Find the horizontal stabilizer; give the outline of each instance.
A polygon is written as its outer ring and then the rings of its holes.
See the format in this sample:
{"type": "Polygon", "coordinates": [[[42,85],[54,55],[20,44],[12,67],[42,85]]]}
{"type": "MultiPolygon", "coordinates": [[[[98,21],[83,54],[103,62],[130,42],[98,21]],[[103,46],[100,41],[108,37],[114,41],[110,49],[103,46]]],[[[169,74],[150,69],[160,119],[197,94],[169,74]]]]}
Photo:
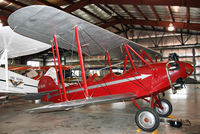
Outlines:
{"type": "Polygon", "coordinates": [[[87,101],[86,99],[76,100],[65,102],[58,103],[46,105],[44,106],[31,109],[30,109],[26,111],[33,112],[47,112],[59,110],[62,110],[74,108],[87,105],[92,104],[103,103],[108,102],[119,101],[128,100],[132,98],[135,98],[136,96],[135,94],[131,93],[126,93],[124,94],[110,95],[106,96],[91,98],[90,97],[87,101]]]}

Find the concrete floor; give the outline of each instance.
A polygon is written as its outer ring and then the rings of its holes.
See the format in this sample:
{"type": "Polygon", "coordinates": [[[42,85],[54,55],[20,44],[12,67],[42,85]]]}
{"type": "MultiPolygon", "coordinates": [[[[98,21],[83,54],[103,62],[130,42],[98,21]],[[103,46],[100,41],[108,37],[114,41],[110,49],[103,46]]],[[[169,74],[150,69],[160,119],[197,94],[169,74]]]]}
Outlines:
{"type": "MultiPolygon", "coordinates": [[[[136,133],[137,127],[134,120],[137,109],[135,107],[131,102],[122,102],[109,104],[93,105],[76,109],[69,111],[63,111],[47,113],[32,113],[32,114],[24,112],[25,109],[36,107],[36,105],[31,102],[23,101],[18,101],[5,104],[0,106],[0,134],[132,134],[136,133]]],[[[161,123],[158,129],[158,134],[199,134],[200,132],[200,88],[196,88],[195,89],[196,85],[186,85],[187,87],[178,92],[176,95],[170,93],[166,93],[166,98],[170,100],[173,105],[173,115],[178,118],[188,119],[192,122],[192,126],[184,126],[181,128],[173,128],[165,123],[161,123]]],[[[137,102],[142,106],[148,106],[147,102],[139,101],[137,102]]],[[[140,134],[145,134],[148,132],[140,132],[140,134]]]]}

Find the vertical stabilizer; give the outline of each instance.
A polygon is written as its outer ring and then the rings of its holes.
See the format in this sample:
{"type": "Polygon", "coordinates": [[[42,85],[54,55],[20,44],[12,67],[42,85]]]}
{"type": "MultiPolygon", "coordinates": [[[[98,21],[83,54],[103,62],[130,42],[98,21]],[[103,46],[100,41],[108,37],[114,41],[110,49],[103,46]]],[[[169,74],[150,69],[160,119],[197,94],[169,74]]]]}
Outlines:
{"type": "Polygon", "coordinates": [[[53,67],[49,68],[50,69],[46,72],[45,76],[48,76],[52,78],[57,85],[58,85],[57,76],[56,75],[56,71],[54,67],[53,67]]]}

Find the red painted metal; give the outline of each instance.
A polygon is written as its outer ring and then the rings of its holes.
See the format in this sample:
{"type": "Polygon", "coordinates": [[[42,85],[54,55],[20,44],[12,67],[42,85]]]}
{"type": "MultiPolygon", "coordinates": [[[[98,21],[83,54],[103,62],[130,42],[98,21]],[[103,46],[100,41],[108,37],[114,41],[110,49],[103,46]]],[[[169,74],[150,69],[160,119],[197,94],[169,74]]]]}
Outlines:
{"type": "Polygon", "coordinates": [[[58,87],[61,101],[63,101],[62,92],[60,87],[60,83],[59,79],[57,66],[56,63],[55,55],[54,50],[53,43],[51,42],[52,51],[54,60],[54,62],[56,73],[58,83],[58,87]]]}
{"type": "Polygon", "coordinates": [[[126,43],[125,48],[127,45],[127,49],[128,47],[136,56],[148,66],[151,68],[153,67],[145,61],[141,56],[128,45],[126,43]]]}
{"type": "Polygon", "coordinates": [[[80,63],[82,76],[83,82],[83,84],[85,92],[86,99],[88,99],[88,92],[86,78],[84,66],[82,54],[82,52],[79,39],[78,30],[77,26],[75,26],[75,33],[77,45],[78,52],[80,63]]]}
{"type": "Polygon", "coordinates": [[[54,40],[56,51],[56,52],[58,63],[60,75],[62,86],[63,91],[64,95],[64,101],[67,101],[66,89],[65,88],[63,75],[62,70],[60,58],[58,47],[57,42],[56,36],[54,34],[54,40]]]}
{"type": "MultiPolygon", "coordinates": [[[[152,104],[153,106],[163,109],[163,108],[160,102],[157,98],[156,95],[155,97],[157,104],[156,103],[152,104]]],[[[145,98],[142,99],[149,103],[150,103],[152,102],[145,98]]]]}
{"type": "Polygon", "coordinates": [[[132,58],[127,47],[127,45],[125,45],[125,49],[131,63],[132,67],[136,73],[136,67],[135,66],[132,58]]]}
{"type": "MultiPolygon", "coordinates": [[[[141,50],[141,53],[145,55],[151,63],[155,63],[153,61],[147,53],[143,50],[141,50]]],[[[143,56],[142,58],[144,58],[143,56]]]]}
{"type": "MultiPolygon", "coordinates": [[[[127,93],[131,93],[136,95],[136,97],[132,100],[134,104],[135,104],[137,108],[141,108],[140,107],[135,101],[137,99],[143,99],[147,101],[146,97],[152,97],[152,101],[149,101],[152,109],[155,106],[161,108],[161,106],[157,97],[155,96],[159,93],[162,92],[171,88],[168,79],[166,75],[166,71],[165,69],[167,62],[162,62],[164,63],[153,63],[152,62],[151,67],[155,69],[153,70],[147,66],[137,67],[137,74],[133,68],[129,70],[120,75],[115,75],[111,76],[111,74],[109,74],[100,79],[98,79],[96,75],[94,75],[88,78],[86,82],[89,90],[88,89],[88,94],[94,98],[96,97],[121,94],[127,93]],[[157,104],[154,104],[154,103],[156,99],[157,104]]],[[[177,61],[179,68],[178,70],[170,71],[170,77],[173,84],[180,77],[184,79],[190,75],[193,71],[193,67],[190,64],[178,61],[177,61]]],[[[69,86],[68,89],[68,98],[69,100],[73,100],[84,99],[85,97],[82,87],[84,85],[84,81],[82,83],[69,86]]],[[[51,93],[49,97],[48,96],[48,101],[56,102],[60,102],[59,97],[60,99],[58,91],[54,92],[56,93],[51,93]]],[[[127,50],[129,49],[128,48],[125,44],[126,52],[130,54],[127,50]]],[[[41,84],[39,84],[39,87],[45,87],[41,84]]],[[[45,90],[49,90],[46,88],[42,89],[45,90]]]]}
{"type": "Polygon", "coordinates": [[[132,101],[138,109],[142,109],[141,108],[134,99],[131,99],[132,101]]]}
{"type": "MultiPolygon", "coordinates": [[[[58,87],[54,81],[50,76],[43,76],[40,80],[38,84],[38,92],[41,93],[46,93],[48,91],[54,91],[55,89],[55,92],[48,94],[51,95],[57,94],[57,102],[62,102],[62,100],[60,98],[60,94],[58,90],[57,91],[58,87]]],[[[51,102],[52,101],[51,97],[50,100],[47,94],[46,96],[43,97],[42,100],[47,102],[51,102]]]]}
{"type": "MultiPolygon", "coordinates": [[[[126,93],[132,93],[136,95],[136,99],[150,97],[152,94],[155,95],[166,90],[170,89],[170,86],[167,78],[165,69],[166,63],[156,63],[152,64],[152,66],[158,73],[156,77],[153,72],[149,67],[145,66],[139,67],[137,69],[137,75],[133,69],[131,69],[120,75],[114,75],[114,77],[113,77],[109,74],[99,80],[96,79],[96,76],[92,76],[91,78],[87,80],[87,84],[90,88],[88,91],[90,96],[91,94],[93,98],[96,97],[102,96],[119,94],[126,93]],[[129,80],[130,78],[134,78],[143,76],[144,75],[149,75],[148,77],[135,79],[125,82],[118,82],[126,79],[129,80]],[[109,83],[111,82],[116,82],[115,84],[107,85],[104,83],[109,83]],[[105,86],[98,86],[96,85],[101,85],[99,84],[105,84],[105,86]]],[[[173,83],[174,82],[180,77],[184,79],[188,76],[190,75],[185,72],[186,68],[190,68],[190,69],[192,73],[193,68],[190,64],[182,62],[178,62],[180,69],[175,71],[170,71],[170,77],[173,83]]],[[[69,94],[68,92],[68,99],[71,100],[81,99],[85,98],[84,94],[82,90],[83,83],[79,84],[81,85],[77,84],[68,87],[69,94]]],[[[59,94],[53,94],[49,100],[50,101],[57,102],[61,102],[57,99],[59,99],[59,94]]]]}
{"type": "Polygon", "coordinates": [[[154,103],[155,98],[156,97],[152,95],[151,100],[151,106],[152,110],[153,108],[155,101],[154,103]]]}
{"type": "MultiPolygon", "coordinates": [[[[141,50],[140,53],[140,54],[143,59],[144,57],[144,56],[141,50]]],[[[142,61],[141,60],[143,66],[144,65],[146,64],[142,61]]]]}
{"type": "Polygon", "coordinates": [[[155,63],[159,62],[158,61],[158,57],[156,55],[155,57],[155,63]]]}
{"type": "Polygon", "coordinates": [[[110,74],[113,75],[112,70],[110,58],[109,52],[107,51],[106,50],[107,60],[108,58],[108,63],[110,67],[109,66],[110,74]]]}
{"type": "Polygon", "coordinates": [[[145,98],[142,99],[149,103],[151,102],[145,98]]]}
{"type": "Polygon", "coordinates": [[[124,65],[123,74],[126,70],[127,60],[127,56],[126,54],[124,61],[124,65]]]}
{"type": "Polygon", "coordinates": [[[155,98],[155,99],[159,107],[159,108],[163,109],[163,108],[160,101],[156,95],[155,98]]]}

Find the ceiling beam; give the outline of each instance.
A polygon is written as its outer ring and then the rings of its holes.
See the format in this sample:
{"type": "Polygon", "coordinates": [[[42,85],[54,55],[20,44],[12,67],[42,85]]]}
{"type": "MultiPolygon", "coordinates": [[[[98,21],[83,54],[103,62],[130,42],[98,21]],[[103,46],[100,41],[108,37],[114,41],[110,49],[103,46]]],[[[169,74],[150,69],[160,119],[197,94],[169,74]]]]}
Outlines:
{"type": "Polygon", "coordinates": [[[0,10],[1,11],[5,12],[9,14],[10,14],[14,11],[12,11],[9,9],[8,9],[1,7],[0,10]]]}
{"type": "MultiPolygon", "coordinates": [[[[106,13],[110,16],[112,17],[112,13],[105,8],[99,4],[95,4],[95,5],[106,13]]],[[[119,32],[124,32],[122,30],[115,26],[112,27],[114,28],[119,32]]],[[[115,19],[119,19],[115,16],[114,17],[115,19]]],[[[108,6],[108,8],[109,8],[109,7],[108,6]]],[[[113,10],[112,9],[112,11],[113,11],[113,10]]]]}
{"type": "Polygon", "coordinates": [[[66,8],[65,7],[65,11],[70,12],[72,12],[85,6],[91,4],[113,4],[120,5],[124,4],[139,5],[153,5],[166,6],[170,5],[171,6],[180,6],[191,7],[195,7],[200,8],[200,4],[199,0],[81,0],[81,1],[74,3],[76,4],[71,5],[66,8]]]}
{"type": "Polygon", "coordinates": [[[101,18],[88,10],[84,8],[79,9],[81,10],[93,17],[98,19],[99,20],[103,22],[107,22],[101,18]]]}
{"type": "Polygon", "coordinates": [[[113,20],[101,25],[100,26],[100,27],[105,28],[107,28],[114,25],[119,24],[127,24],[142,25],[153,26],[168,27],[171,22],[173,24],[175,28],[183,29],[187,29],[200,31],[200,24],[194,23],[190,23],[178,22],[162,21],[158,21],[146,20],[130,19],[120,19],[116,20],[113,20]]]}
{"type": "Polygon", "coordinates": [[[63,0],[66,2],[70,4],[74,4],[73,0],[63,0]]]}
{"type": "Polygon", "coordinates": [[[119,7],[123,10],[125,10],[123,11],[131,17],[131,18],[135,19],[135,17],[124,7],[122,6],[124,5],[119,5],[119,7]]]}
{"type": "MultiPolygon", "coordinates": [[[[90,15],[94,17],[95,18],[96,18],[105,23],[106,23],[106,20],[103,19],[93,13],[88,10],[84,8],[79,9],[90,15]]],[[[120,29],[115,26],[111,26],[118,31],[122,31],[120,29]]]]}
{"type": "MultiPolygon", "coordinates": [[[[145,31],[150,31],[154,32],[156,30],[157,32],[170,33],[174,33],[167,30],[165,29],[157,29],[154,30],[150,28],[145,28],[145,31]]],[[[199,35],[199,33],[195,33],[191,32],[187,33],[189,32],[185,32],[175,31],[176,32],[175,33],[179,33],[179,34],[182,33],[188,35],[188,34],[193,35],[199,35]]],[[[142,28],[138,28],[134,27],[136,28],[130,28],[126,30],[128,31],[133,29],[134,30],[144,31],[144,29],[142,28]]],[[[117,32],[114,34],[120,34],[123,32],[117,32]]],[[[138,40],[139,38],[138,39],[134,39],[134,40],[138,40]]]]}
{"type": "MultiPolygon", "coordinates": [[[[127,14],[132,18],[135,19],[135,17],[124,7],[122,6],[124,5],[119,5],[120,8],[127,14]]],[[[134,28],[134,26],[132,25],[130,26],[134,28]]],[[[126,34],[127,34],[126,30],[125,33],[126,34]]],[[[122,27],[123,27],[123,26],[122,25],[122,27]]]]}
{"type": "Polygon", "coordinates": [[[22,7],[28,6],[28,5],[15,0],[5,0],[8,2],[18,5],[22,7]]]}
{"type": "Polygon", "coordinates": [[[111,16],[113,14],[105,8],[99,4],[95,4],[95,5],[106,13],[111,16]]]}
{"type": "Polygon", "coordinates": [[[152,49],[156,50],[165,49],[163,50],[170,49],[179,49],[192,48],[198,48],[196,47],[200,48],[200,44],[188,44],[184,46],[182,45],[175,45],[165,46],[161,46],[154,48],[156,47],[149,47],[152,49]]]}
{"type": "MultiPolygon", "coordinates": [[[[148,20],[148,19],[145,15],[140,9],[137,5],[133,4],[135,5],[133,5],[136,10],[138,11],[141,16],[144,16],[142,17],[146,20],[148,20]]],[[[140,27],[144,28],[145,31],[145,27],[143,26],[140,27]]],[[[153,27],[152,25],[152,29],[156,29],[153,27]]]]}
{"type": "MultiPolygon", "coordinates": [[[[64,11],[71,13],[72,12],[77,10],[78,9],[82,8],[87,5],[89,5],[90,1],[89,3],[90,0],[80,0],[80,1],[73,4],[65,8],[64,11]]],[[[96,4],[98,4],[97,2],[96,4]]]]}
{"type": "Polygon", "coordinates": [[[188,6],[186,9],[187,22],[188,23],[190,23],[190,8],[188,6]]]}
{"type": "Polygon", "coordinates": [[[133,5],[136,10],[138,11],[141,16],[144,16],[142,17],[146,19],[144,20],[148,20],[148,19],[145,15],[140,9],[137,5],[133,4],[135,5],[133,5]]]}
{"type": "MultiPolygon", "coordinates": [[[[114,19],[115,17],[115,20],[118,20],[119,16],[121,19],[124,19],[123,16],[122,16],[111,7],[108,5],[106,4],[104,5],[114,13],[118,15],[117,16],[113,16],[114,19]]],[[[127,24],[126,27],[128,27],[127,24]]]]}
{"type": "Polygon", "coordinates": [[[150,5],[151,8],[154,13],[154,14],[157,19],[157,20],[161,21],[161,20],[157,12],[154,7],[155,6],[150,5]]]}
{"type": "Polygon", "coordinates": [[[63,10],[63,9],[56,5],[49,2],[45,0],[36,0],[46,5],[51,6],[57,8],[61,10],[63,10]]]}
{"type": "Polygon", "coordinates": [[[174,19],[172,11],[170,6],[168,6],[168,9],[170,13],[170,16],[173,22],[175,22],[175,19],[174,19]]]}
{"type": "Polygon", "coordinates": [[[117,16],[121,17],[119,18],[124,18],[122,16],[111,7],[108,5],[104,5],[114,13],[118,15],[117,16]]]}
{"type": "Polygon", "coordinates": [[[5,21],[7,21],[8,17],[6,17],[2,15],[0,15],[0,20],[5,21]]]}

